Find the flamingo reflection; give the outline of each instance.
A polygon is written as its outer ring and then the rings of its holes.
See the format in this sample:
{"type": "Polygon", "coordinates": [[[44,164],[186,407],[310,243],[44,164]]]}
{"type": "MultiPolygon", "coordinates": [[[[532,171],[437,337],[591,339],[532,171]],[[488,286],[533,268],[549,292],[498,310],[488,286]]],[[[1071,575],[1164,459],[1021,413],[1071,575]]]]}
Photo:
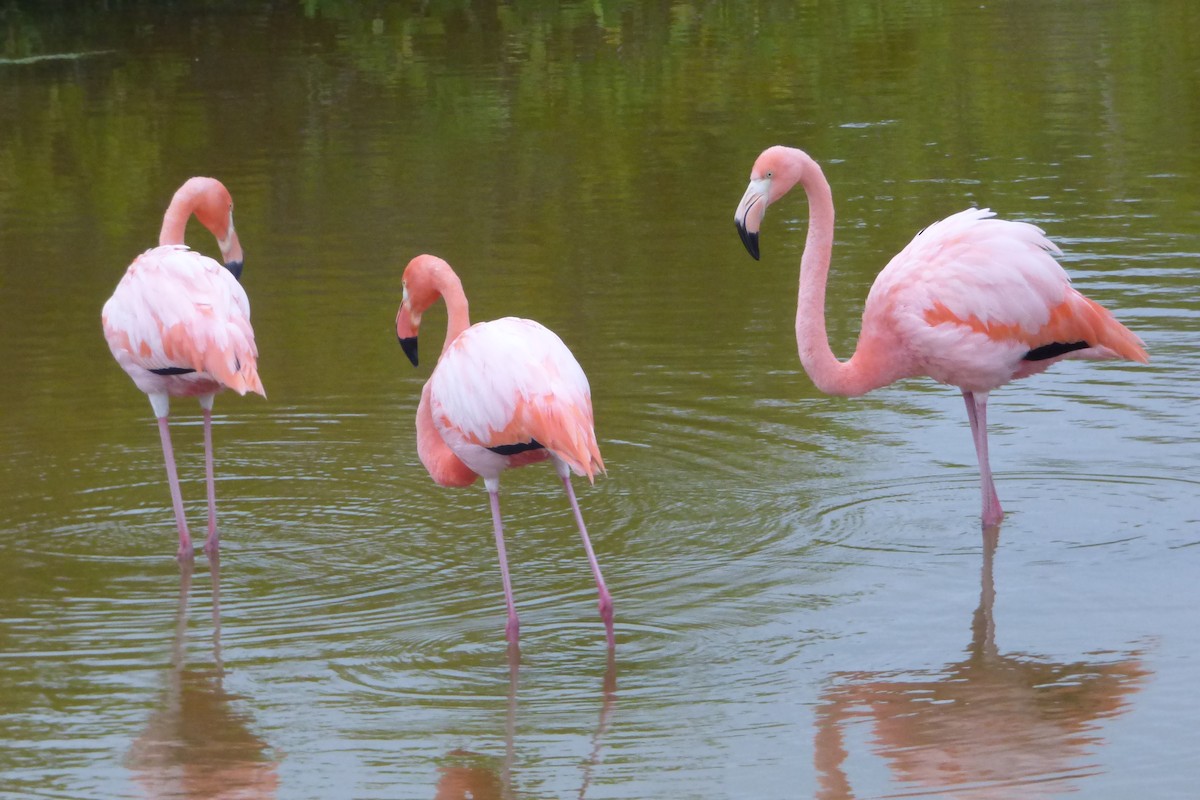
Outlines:
{"type": "Polygon", "coordinates": [[[145,796],[152,798],[186,798],[190,800],[259,800],[276,797],[278,786],[277,763],[273,749],[254,733],[251,717],[235,708],[236,697],[223,689],[224,674],[220,646],[219,558],[215,551],[209,560],[212,582],[213,666],[188,667],[186,657],[187,609],[194,567],[190,561],[181,562],[181,581],[170,667],[166,674],[166,687],[159,706],[133,744],[126,760],[145,796]]]}
{"type": "Polygon", "coordinates": [[[847,672],[834,675],[834,684],[823,692],[816,714],[815,763],[821,800],[855,797],[843,765],[848,755],[842,731],[857,719],[873,720],[872,749],[886,760],[895,778],[913,790],[944,792],[964,798],[996,798],[1056,796],[1073,788],[1070,783],[1098,770],[1084,759],[1104,742],[1098,730],[1101,719],[1122,714],[1148,672],[1135,649],[1114,659],[1057,663],[1027,655],[1002,655],[995,644],[993,562],[998,533],[996,527],[985,533],[980,603],[972,622],[972,639],[965,658],[926,680],[894,678],[894,673],[847,672]]]}
{"type": "MultiPolygon", "coordinates": [[[[441,776],[435,790],[435,800],[510,800],[515,797],[512,778],[515,755],[515,736],[519,665],[519,647],[511,643],[508,650],[509,670],[509,682],[505,723],[505,753],[497,765],[497,759],[462,749],[451,750],[440,768],[441,776]]],[[[602,700],[599,721],[592,737],[592,747],[588,759],[583,766],[583,778],[577,797],[583,800],[591,783],[593,772],[599,762],[603,738],[609,726],[616,697],[615,652],[609,648],[605,674],[602,685],[602,700]]]]}

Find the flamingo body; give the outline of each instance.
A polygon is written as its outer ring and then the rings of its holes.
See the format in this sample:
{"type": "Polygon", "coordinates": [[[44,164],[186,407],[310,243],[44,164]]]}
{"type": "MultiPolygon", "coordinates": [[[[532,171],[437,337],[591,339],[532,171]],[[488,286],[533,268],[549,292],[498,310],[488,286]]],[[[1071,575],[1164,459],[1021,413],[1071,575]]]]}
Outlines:
{"type": "Polygon", "coordinates": [[[1068,358],[1112,359],[1120,357],[1145,360],[1139,340],[1104,309],[1072,288],[1069,277],[1055,258],[1061,251],[1032,224],[996,219],[989,209],[967,209],[935,223],[917,235],[877,276],[866,301],[858,351],[889,363],[887,369],[876,367],[880,379],[926,376],[971,392],[988,392],[1011,381],[1044,371],[1055,362],[1068,358]],[[1054,346],[1078,343],[1088,346],[1053,354],[1054,346]],[[1040,347],[1047,356],[1030,358],[1040,347]]]}
{"type": "Polygon", "coordinates": [[[470,325],[467,301],[458,277],[444,260],[428,255],[414,257],[404,271],[404,298],[397,314],[397,336],[415,366],[418,362],[416,341],[422,313],[440,297],[448,309],[447,334],[437,366],[423,388],[417,412],[417,450],[422,463],[439,486],[466,487],[482,476],[490,498],[494,530],[508,612],[506,635],[515,645],[520,633],[509,576],[498,495],[499,475],[506,469],[551,460],[566,490],[598,590],[600,610],[610,649],[614,643],[611,597],[606,587],[570,481],[571,471],[593,481],[597,471],[605,471],[595,435],[589,383],[582,369],[560,337],[533,320],[511,317],[470,325]]]}
{"type": "Polygon", "coordinates": [[[101,311],[104,334],[114,357],[140,390],[150,395],[163,394],[173,398],[212,394],[229,387],[241,394],[264,391],[256,370],[257,354],[246,291],[228,270],[215,261],[180,245],[165,245],[150,249],[136,258],[101,311]]]}
{"type": "Polygon", "coordinates": [[[831,394],[855,397],[903,378],[925,376],[960,388],[966,403],[981,474],[984,526],[998,525],[1003,515],[992,478],[987,448],[986,407],[989,392],[1011,381],[1042,372],[1052,364],[1068,358],[1149,360],[1140,340],[1105,309],[1076,291],[1055,257],[1061,252],[1035,225],[996,219],[989,209],[968,209],[936,222],[917,235],[878,275],[866,300],[858,346],[849,360],[840,362],[831,351],[825,329],[824,302],[833,238],[833,195],[818,164],[802,150],[778,146],[766,149],[755,162],[749,185],[734,215],[746,249],[758,259],[758,232],[767,207],[799,183],[809,199],[809,227],[801,265],[796,330],[800,361],[819,389],[831,394]]]}
{"type": "Polygon", "coordinates": [[[457,457],[475,474],[497,478],[502,470],[542,461],[555,454],[577,474],[593,480],[596,470],[604,470],[594,432],[589,383],[582,369],[559,336],[535,321],[510,317],[474,324],[456,338],[444,352],[429,380],[430,410],[436,431],[457,457]],[[535,442],[542,447],[518,449],[535,442]]]}
{"type": "Polygon", "coordinates": [[[228,388],[242,394],[253,392],[266,396],[257,371],[257,352],[247,296],[238,280],[244,256],[232,222],[232,200],[226,188],[213,178],[191,178],[180,187],[164,215],[159,246],[145,251],[133,261],[102,310],[102,329],[113,356],[142,392],[147,394],[158,421],[179,537],[178,558],[190,560],[193,552],[184,514],[167,421],[171,397],[198,397],[203,413],[209,519],[205,550],[214,555],[218,546],[211,434],[211,412],[214,395],[228,388]],[[186,223],[193,214],[216,236],[225,265],[188,249],[182,242],[186,223]]]}

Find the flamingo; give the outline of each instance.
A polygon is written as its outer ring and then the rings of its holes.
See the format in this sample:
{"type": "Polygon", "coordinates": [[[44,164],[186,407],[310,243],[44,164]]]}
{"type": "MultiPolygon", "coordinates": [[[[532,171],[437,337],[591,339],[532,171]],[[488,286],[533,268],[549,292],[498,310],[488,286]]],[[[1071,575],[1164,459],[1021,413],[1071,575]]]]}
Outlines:
{"type": "Polygon", "coordinates": [[[777,146],[766,149],[754,163],[748,186],[736,210],[734,219],[745,247],[756,261],[759,257],[758,233],[766,208],[800,183],[809,202],[808,234],[801,261],[796,331],[800,360],[816,387],[828,394],[855,397],[903,378],[926,376],[962,390],[981,476],[983,526],[997,526],[1003,517],[988,458],[986,406],[991,391],[1011,381],[1045,371],[1051,364],[1064,359],[1127,359],[1144,363],[1149,359],[1139,338],[1115,319],[1111,313],[1076,290],[1054,256],[1062,253],[1035,225],[995,218],[989,209],[969,208],[928,226],[882,269],[867,296],[857,348],[849,361],[841,362],[832,353],[825,328],[824,300],[833,239],[834,211],[831,189],[816,161],[799,149],[777,146]]]}
{"type": "Polygon", "coordinates": [[[214,395],[228,387],[242,395],[249,391],[266,396],[257,371],[257,352],[247,296],[239,282],[244,256],[233,224],[231,195],[223,184],[214,178],[192,177],[177,190],[164,216],[158,245],[135,258],[102,310],[103,332],[114,357],[140,390],[147,394],[158,424],[179,538],[177,557],[182,563],[193,559],[193,549],[185,518],[168,425],[170,397],[198,397],[203,416],[208,512],[208,532],[204,548],[211,558],[218,552],[211,422],[214,395]],[[192,214],[216,237],[225,266],[184,246],[185,227],[192,214]]]}
{"type": "Polygon", "coordinates": [[[605,472],[595,435],[589,383],[577,360],[557,335],[533,320],[510,317],[470,325],[468,303],[460,280],[447,262],[430,254],[412,258],[403,273],[403,298],[396,317],[397,338],[414,367],[418,364],[418,332],[423,312],[442,296],[448,309],[447,332],[437,366],[423,388],[416,416],[418,456],[434,481],[442,486],[465,487],[482,477],[489,497],[507,610],[506,639],[515,647],[519,636],[519,624],[510,581],[499,502],[499,476],[505,470],[550,459],[566,491],[599,594],[599,608],[610,650],[614,647],[613,604],[588,535],[570,479],[571,472],[594,481],[596,471],[605,472]]]}

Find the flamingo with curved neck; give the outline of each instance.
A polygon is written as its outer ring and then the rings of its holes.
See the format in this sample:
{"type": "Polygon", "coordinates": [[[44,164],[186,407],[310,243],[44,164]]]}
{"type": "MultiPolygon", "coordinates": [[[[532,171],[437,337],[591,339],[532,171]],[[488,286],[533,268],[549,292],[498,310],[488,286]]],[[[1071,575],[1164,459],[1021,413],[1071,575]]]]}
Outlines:
{"type": "Polygon", "coordinates": [[[253,392],[266,396],[257,371],[257,352],[247,296],[239,281],[244,256],[232,221],[232,199],[226,187],[215,178],[195,177],[185,182],[176,192],[163,218],[159,245],[135,258],[101,312],[104,334],[115,360],[149,398],[158,423],[179,538],[177,558],[184,562],[193,559],[193,549],[185,517],[168,424],[170,397],[197,397],[203,412],[208,515],[208,533],[204,547],[211,557],[218,551],[211,418],[214,396],[228,387],[241,394],[253,392]],[[224,266],[184,246],[184,229],[192,214],[217,238],[224,266]]]}
{"type": "Polygon", "coordinates": [[[594,432],[589,383],[579,364],[559,337],[535,321],[511,317],[470,325],[468,303],[459,278],[443,259],[421,254],[408,263],[403,276],[404,295],[395,320],[399,342],[415,367],[418,363],[418,333],[423,313],[439,298],[444,299],[448,312],[446,335],[437,366],[423,388],[416,416],[418,456],[434,481],[443,486],[463,487],[482,477],[488,491],[507,610],[506,637],[515,646],[519,636],[519,622],[510,580],[499,501],[499,476],[503,470],[551,460],[568,497],[598,591],[600,612],[610,650],[614,646],[613,607],[570,480],[571,472],[593,481],[597,471],[605,471],[594,432]]]}
{"type": "Polygon", "coordinates": [[[244,257],[233,223],[232,214],[233,203],[229,192],[221,182],[213,178],[193,177],[186,181],[175,193],[164,216],[159,238],[159,245],[184,245],[186,224],[193,214],[216,238],[222,257],[222,262],[235,278],[240,279],[244,257]]]}
{"type": "Polygon", "coordinates": [[[735,222],[748,253],[759,259],[759,230],[767,208],[799,184],[809,200],[808,230],[800,268],[796,331],[800,361],[817,388],[829,394],[854,397],[906,377],[927,376],[962,390],[980,469],[983,525],[997,526],[1003,517],[989,462],[986,411],[989,392],[1011,381],[1039,373],[1061,359],[1124,359],[1149,361],[1140,339],[1115,319],[1112,314],[1074,289],[1055,257],[1061,251],[1032,224],[996,219],[988,209],[966,209],[931,225],[915,237],[877,276],[866,301],[858,344],[849,361],[839,361],[830,348],[825,323],[825,298],[834,232],[834,208],[831,189],[818,163],[802,150],[777,145],[764,151],[754,164],[748,186],[735,212],[735,222]]]}

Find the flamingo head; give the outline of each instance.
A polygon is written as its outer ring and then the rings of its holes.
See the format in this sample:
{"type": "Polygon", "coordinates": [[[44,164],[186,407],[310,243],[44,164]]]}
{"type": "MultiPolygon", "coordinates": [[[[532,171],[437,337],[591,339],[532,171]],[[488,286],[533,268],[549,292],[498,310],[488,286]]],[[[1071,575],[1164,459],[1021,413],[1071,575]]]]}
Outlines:
{"type": "MultiPolygon", "coordinates": [[[[194,177],[184,183],[176,193],[172,206],[181,201],[183,209],[188,209],[216,238],[220,249],[224,266],[239,280],[243,268],[244,256],[233,222],[233,201],[227,188],[216,178],[194,177]]],[[[179,232],[179,243],[183,242],[181,225],[179,232]]]]}
{"type": "Polygon", "coordinates": [[[413,310],[410,292],[405,284],[403,299],[398,311],[396,319],[397,338],[405,354],[414,366],[418,366],[418,336],[421,317],[421,313],[413,310]]]}
{"type": "Polygon", "coordinates": [[[759,230],[768,205],[782,197],[801,180],[806,162],[812,161],[802,151],[784,146],[775,146],[767,149],[756,160],[751,173],[750,182],[735,212],[735,223],[742,241],[750,255],[757,260],[760,256],[759,241],[759,230]]]}
{"type": "Polygon", "coordinates": [[[443,260],[435,256],[424,254],[412,259],[406,267],[403,276],[403,298],[397,314],[396,323],[398,340],[406,355],[414,366],[418,366],[418,335],[422,315],[442,294],[440,286],[449,277],[456,279],[450,266],[443,260]]]}

